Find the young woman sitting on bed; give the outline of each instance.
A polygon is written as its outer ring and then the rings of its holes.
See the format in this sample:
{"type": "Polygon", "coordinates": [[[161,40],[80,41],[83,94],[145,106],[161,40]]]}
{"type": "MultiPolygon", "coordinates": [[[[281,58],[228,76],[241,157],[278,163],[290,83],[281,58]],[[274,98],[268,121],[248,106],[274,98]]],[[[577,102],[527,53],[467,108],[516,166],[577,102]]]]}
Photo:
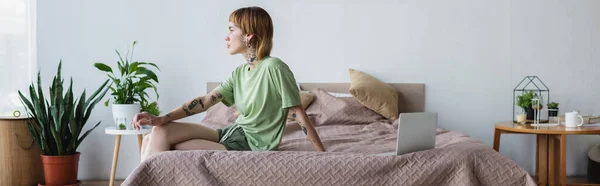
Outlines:
{"type": "Polygon", "coordinates": [[[133,118],[132,125],[137,129],[145,125],[154,126],[152,133],[144,137],[142,149],[142,161],[156,153],[171,150],[191,150],[200,149],[254,151],[276,150],[281,140],[288,113],[292,114],[300,124],[317,151],[325,150],[313,125],[302,107],[298,88],[293,74],[285,63],[278,58],[270,56],[272,45],[273,30],[272,21],[269,15],[264,9],[257,7],[247,7],[238,9],[231,14],[229,20],[229,33],[225,38],[229,54],[242,54],[247,62],[235,69],[229,78],[208,94],[193,99],[163,116],[154,116],[147,113],[139,113],[133,118]],[[235,104],[240,113],[238,119],[230,126],[216,130],[197,124],[177,122],[173,121],[205,111],[220,101],[228,106],[235,104]]]}

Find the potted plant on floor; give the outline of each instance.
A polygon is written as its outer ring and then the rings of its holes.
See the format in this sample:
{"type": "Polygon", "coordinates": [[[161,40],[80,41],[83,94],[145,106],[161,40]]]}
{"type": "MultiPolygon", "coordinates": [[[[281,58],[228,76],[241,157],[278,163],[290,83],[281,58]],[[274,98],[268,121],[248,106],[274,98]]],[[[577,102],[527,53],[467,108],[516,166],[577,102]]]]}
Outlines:
{"type": "MultiPolygon", "coordinates": [[[[107,72],[107,75],[112,82],[112,86],[109,87],[113,98],[112,111],[114,120],[117,125],[117,129],[131,129],[131,125],[128,124],[137,113],[142,112],[147,112],[153,115],[159,115],[158,103],[154,101],[150,101],[149,96],[146,92],[147,89],[152,88],[158,100],[159,96],[156,85],[159,81],[156,73],[148,68],[152,66],[159,70],[160,70],[156,64],[147,62],[133,61],[133,50],[138,41],[134,41],[132,46],[131,55],[127,53],[124,59],[118,50],[115,50],[119,58],[117,62],[118,72],[115,73],[111,67],[103,63],[95,63],[94,66],[101,71],[107,72]]],[[[106,107],[109,105],[110,99],[105,102],[106,107]]]]}
{"type": "Polygon", "coordinates": [[[93,130],[101,123],[99,122],[84,133],[81,133],[87,122],[95,105],[102,99],[108,90],[106,86],[109,81],[105,81],[91,96],[87,97],[85,89],[80,97],[75,98],[72,89],[73,80],[72,79],[66,92],[63,92],[63,80],[61,76],[61,72],[62,60],[59,64],[57,74],[54,78],[49,90],[49,97],[45,99],[42,87],[41,75],[38,71],[37,87],[32,83],[29,87],[29,99],[20,90],[18,93],[23,104],[31,120],[28,121],[28,127],[36,144],[40,146],[45,180],[45,185],[74,185],[78,183],[78,166],[80,153],[77,149],[81,143],[88,135],[93,130]]]}

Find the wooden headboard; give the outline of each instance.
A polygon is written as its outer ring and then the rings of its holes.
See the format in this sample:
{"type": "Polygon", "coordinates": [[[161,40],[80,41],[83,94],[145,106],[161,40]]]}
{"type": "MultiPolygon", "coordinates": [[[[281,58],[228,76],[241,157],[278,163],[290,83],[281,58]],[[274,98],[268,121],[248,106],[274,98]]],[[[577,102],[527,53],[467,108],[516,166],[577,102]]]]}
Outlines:
{"type": "MultiPolygon", "coordinates": [[[[425,102],[425,85],[418,83],[389,83],[393,87],[398,91],[399,95],[399,113],[414,112],[424,112],[425,102]]],[[[350,85],[349,83],[300,83],[301,90],[311,90],[319,88],[329,92],[344,93],[348,93],[350,85]]],[[[207,82],[207,93],[211,91],[219,85],[220,85],[220,82],[207,82]]]]}

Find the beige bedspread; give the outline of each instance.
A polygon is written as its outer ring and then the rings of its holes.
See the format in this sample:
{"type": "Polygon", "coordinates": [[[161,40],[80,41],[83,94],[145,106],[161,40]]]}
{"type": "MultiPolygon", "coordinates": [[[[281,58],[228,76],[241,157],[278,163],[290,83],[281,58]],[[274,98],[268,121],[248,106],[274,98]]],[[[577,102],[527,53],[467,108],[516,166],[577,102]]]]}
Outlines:
{"type": "MultiPolygon", "coordinates": [[[[511,160],[499,154],[489,146],[460,133],[439,128],[436,137],[436,145],[434,149],[416,152],[399,156],[375,156],[371,154],[394,151],[397,131],[397,121],[389,121],[361,105],[352,98],[335,98],[320,90],[312,90],[317,98],[306,111],[315,123],[327,152],[316,152],[296,123],[292,122],[287,124],[279,151],[263,152],[209,151],[171,151],[158,154],[141,163],[125,181],[123,185],[277,185],[430,185],[536,185],[528,173],[511,160]]],[[[224,127],[233,121],[235,109],[219,104],[210,109],[202,124],[214,128],[224,127]]]]}

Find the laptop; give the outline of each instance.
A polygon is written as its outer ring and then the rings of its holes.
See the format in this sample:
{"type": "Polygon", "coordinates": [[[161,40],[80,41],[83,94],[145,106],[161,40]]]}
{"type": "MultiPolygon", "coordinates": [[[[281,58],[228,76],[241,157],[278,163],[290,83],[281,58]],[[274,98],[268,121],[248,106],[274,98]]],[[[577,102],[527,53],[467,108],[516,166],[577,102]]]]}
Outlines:
{"type": "Polygon", "coordinates": [[[401,113],[399,117],[398,132],[396,150],[395,152],[375,154],[381,156],[389,156],[400,155],[419,151],[431,149],[435,147],[435,141],[438,117],[438,113],[434,112],[426,113],[423,112],[419,113],[401,113]]]}

